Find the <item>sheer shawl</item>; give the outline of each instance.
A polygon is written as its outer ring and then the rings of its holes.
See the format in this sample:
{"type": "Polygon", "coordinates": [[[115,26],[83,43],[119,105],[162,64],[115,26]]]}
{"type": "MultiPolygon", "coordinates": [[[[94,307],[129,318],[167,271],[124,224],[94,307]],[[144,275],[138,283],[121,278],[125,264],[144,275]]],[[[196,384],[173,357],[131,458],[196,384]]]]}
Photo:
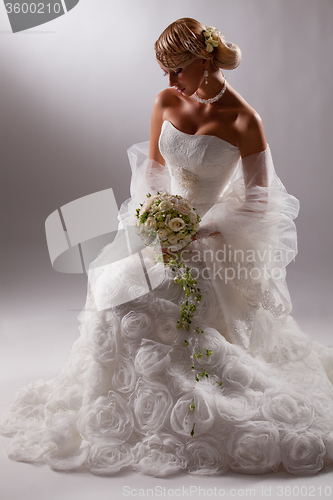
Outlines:
{"type": "MultiPolygon", "coordinates": [[[[203,215],[197,241],[190,244],[186,252],[200,251],[216,292],[227,329],[226,337],[229,341],[240,345],[254,355],[261,355],[268,361],[284,362],[288,359],[297,359],[306,355],[310,346],[309,338],[302,333],[290,315],[291,301],[286,282],[286,267],[297,255],[297,238],[294,220],[299,210],[299,201],[287,192],[275,171],[269,147],[265,151],[240,159],[232,177],[222,192],[218,201],[203,215]]],[[[128,152],[132,173],[130,188],[130,198],[121,205],[118,216],[119,222],[119,232],[133,229],[135,210],[146,198],[147,193],[155,194],[158,190],[170,192],[171,177],[168,165],[164,167],[155,161],[148,159],[149,143],[145,142],[131,147],[128,152]]],[[[124,239],[119,236],[109,248],[105,248],[93,264],[90,274],[90,284],[93,289],[102,272],[100,268],[109,263],[111,253],[113,262],[125,252],[124,239]]],[[[196,200],[190,200],[194,206],[196,200]]]]}

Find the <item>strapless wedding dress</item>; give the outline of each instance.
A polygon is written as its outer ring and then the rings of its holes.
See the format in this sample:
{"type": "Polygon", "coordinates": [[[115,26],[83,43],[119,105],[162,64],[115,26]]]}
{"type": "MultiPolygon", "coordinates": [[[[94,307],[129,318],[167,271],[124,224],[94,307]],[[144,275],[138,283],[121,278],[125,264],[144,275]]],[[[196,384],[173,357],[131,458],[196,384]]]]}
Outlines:
{"type": "Polygon", "coordinates": [[[275,173],[269,150],[241,160],[238,148],[215,136],[191,135],[181,132],[166,120],[163,125],[159,143],[167,167],[146,159],[147,143],[139,144],[129,150],[132,171],[131,198],[123,203],[119,212],[119,237],[104,249],[90,267],[86,305],[80,314],[80,336],[73,346],[69,359],[58,377],[49,381],[31,383],[20,390],[1,422],[2,434],[12,437],[8,447],[9,458],[20,461],[45,461],[53,469],[70,470],[85,464],[92,473],[109,475],[126,468],[148,475],[163,476],[183,471],[195,474],[221,474],[230,469],[242,473],[259,474],[284,469],[291,473],[315,473],[333,460],[333,349],[321,345],[303,334],[290,315],[291,305],[285,281],[285,267],[297,254],[294,220],[298,211],[298,201],[288,194],[275,173]],[[190,331],[176,328],[184,298],[182,287],[174,281],[175,273],[161,262],[156,262],[154,248],[139,249],[131,244],[130,230],[133,225],[135,210],[147,195],[163,190],[186,197],[196,208],[201,218],[201,238],[189,244],[183,256],[201,288],[202,299],[197,305],[190,331]],[[132,251],[124,250],[124,240],[132,251]]]}

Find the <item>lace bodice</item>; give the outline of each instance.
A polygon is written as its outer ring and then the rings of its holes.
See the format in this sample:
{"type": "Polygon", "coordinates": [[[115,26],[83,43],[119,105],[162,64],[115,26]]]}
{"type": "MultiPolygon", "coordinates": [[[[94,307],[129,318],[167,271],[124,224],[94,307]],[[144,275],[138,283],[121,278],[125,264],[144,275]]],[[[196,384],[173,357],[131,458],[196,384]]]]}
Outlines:
{"type": "Polygon", "coordinates": [[[171,175],[171,187],[170,191],[182,195],[195,205],[200,216],[204,215],[220,197],[223,190],[234,172],[240,158],[240,153],[237,147],[215,136],[207,135],[192,135],[179,131],[170,121],[164,121],[159,141],[159,148],[169,168],[171,175]]]}

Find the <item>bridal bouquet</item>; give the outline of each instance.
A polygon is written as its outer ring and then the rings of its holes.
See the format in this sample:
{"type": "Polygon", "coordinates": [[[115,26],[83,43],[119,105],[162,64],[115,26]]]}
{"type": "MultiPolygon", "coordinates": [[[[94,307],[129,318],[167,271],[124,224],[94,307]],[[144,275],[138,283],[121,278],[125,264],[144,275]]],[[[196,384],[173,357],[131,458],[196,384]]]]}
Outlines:
{"type": "Polygon", "coordinates": [[[192,240],[192,238],[199,228],[200,216],[196,214],[195,209],[188,201],[179,195],[171,195],[165,192],[159,193],[155,195],[147,194],[147,200],[136,211],[136,217],[135,222],[138,233],[146,245],[153,245],[159,243],[162,249],[168,248],[172,252],[177,252],[186,247],[192,240]]]}

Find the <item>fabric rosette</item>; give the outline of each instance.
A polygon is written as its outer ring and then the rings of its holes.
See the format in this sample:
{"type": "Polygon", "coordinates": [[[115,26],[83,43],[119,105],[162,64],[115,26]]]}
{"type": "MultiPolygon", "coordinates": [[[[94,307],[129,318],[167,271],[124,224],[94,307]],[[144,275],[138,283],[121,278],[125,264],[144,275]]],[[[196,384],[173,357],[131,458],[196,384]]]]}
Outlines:
{"type": "Polygon", "coordinates": [[[78,428],[80,433],[88,441],[92,443],[106,443],[116,445],[125,442],[131,436],[134,425],[134,419],[131,407],[124,398],[113,391],[109,391],[108,396],[101,396],[92,404],[88,408],[82,407],[78,422],[78,428]]]}
{"type": "Polygon", "coordinates": [[[159,431],[148,437],[143,439],[142,442],[138,443],[133,450],[133,454],[136,462],[135,469],[142,474],[158,477],[164,477],[182,471],[186,466],[185,449],[181,441],[173,435],[159,431]]]}
{"type": "Polygon", "coordinates": [[[150,335],[152,326],[151,318],[145,313],[132,310],[122,317],[121,324],[121,329],[122,335],[125,341],[129,343],[140,343],[142,339],[147,337],[150,335]]]}
{"type": "Polygon", "coordinates": [[[135,415],[135,427],[137,431],[145,435],[149,433],[153,433],[161,429],[167,420],[172,408],[172,397],[166,385],[155,380],[150,380],[139,377],[136,387],[130,398],[130,403],[135,415]]]}
{"type": "Polygon", "coordinates": [[[123,469],[127,469],[131,467],[133,459],[132,456],[130,446],[124,443],[116,444],[118,445],[101,442],[99,442],[92,445],[89,451],[89,455],[86,464],[88,468],[93,474],[100,475],[109,475],[114,474],[123,469]]]}
{"type": "Polygon", "coordinates": [[[217,442],[216,436],[204,435],[187,443],[186,449],[189,460],[187,467],[189,473],[195,475],[217,475],[222,474],[229,469],[229,457],[226,449],[223,449],[223,442],[217,442]]]}
{"type": "Polygon", "coordinates": [[[315,418],[314,410],[311,405],[311,404],[295,393],[280,393],[274,394],[274,389],[265,391],[261,407],[261,412],[264,418],[270,421],[281,431],[289,431],[296,430],[299,432],[304,431],[310,428],[315,418]]]}
{"type": "Polygon", "coordinates": [[[137,376],[133,362],[130,358],[118,355],[113,366],[113,370],[112,385],[115,391],[123,393],[128,393],[133,391],[137,380],[137,376]]]}
{"type": "Polygon", "coordinates": [[[261,474],[271,472],[276,472],[281,462],[279,444],[279,434],[278,430],[272,423],[263,421],[249,421],[235,427],[234,433],[227,444],[229,454],[232,458],[231,465],[231,469],[237,472],[248,474],[261,474]]]}
{"type": "Polygon", "coordinates": [[[141,346],[138,351],[135,358],[135,368],[137,372],[148,378],[154,378],[162,373],[170,362],[170,354],[169,356],[170,347],[166,345],[151,340],[143,339],[141,346]]]}
{"type": "Polygon", "coordinates": [[[159,192],[155,195],[147,194],[147,199],[136,211],[135,224],[137,232],[146,245],[160,245],[162,249],[168,248],[174,252],[180,251],[188,245],[199,228],[200,217],[195,211],[195,209],[188,200],[179,195],[171,195],[166,192],[159,192]]]}
{"type": "Polygon", "coordinates": [[[117,351],[116,346],[117,342],[117,338],[120,334],[120,321],[116,313],[111,313],[106,316],[97,312],[95,321],[92,328],[89,340],[89,344],[92,356],[96,362],[106,364],[112,362],[116,359],[117,351]]]}
{"type": "MultiPolygon", "coordinates": [[[[192,391],[180,397],[173,408],[170,419],[171,426],[174,431],[181,435],[188,436],[191,434],[191,429],[196,436],[198,436],[208,431],[214,423],[216,412],[214,398],[209,394],[199,390],[193,391],[192,391]]],[[[202,383],[201,385],[207,386],[206,384],[202,383]]]]}
{"type": "Polygon", "coordinates": [[[324,458],[326,454],[326,449],[325,444],[320,433],[312,432],[309,430],[300,431],[296,430],[292,430],[286,433],[281,440],[281,456],[283,465],[288,472],[294,474],[315,474],[324,467],[324,458]]]}

